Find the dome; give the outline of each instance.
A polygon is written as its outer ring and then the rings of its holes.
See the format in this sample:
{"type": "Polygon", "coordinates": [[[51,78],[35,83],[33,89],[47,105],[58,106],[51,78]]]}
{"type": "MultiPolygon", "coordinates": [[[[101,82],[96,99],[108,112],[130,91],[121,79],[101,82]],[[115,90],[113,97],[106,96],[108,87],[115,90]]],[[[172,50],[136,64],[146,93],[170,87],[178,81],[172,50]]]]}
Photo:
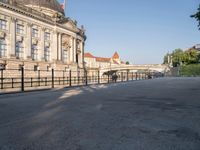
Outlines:
{"type": "Polygon", "coordinates": [[[60,3],[56,0],[14,0],[18,3],[20,3],[27,6],[27,5],[30,6],[37,6],[47,8],[52,10],[63,14],[64,16],[64,11],[61,7],[60,3]]]}

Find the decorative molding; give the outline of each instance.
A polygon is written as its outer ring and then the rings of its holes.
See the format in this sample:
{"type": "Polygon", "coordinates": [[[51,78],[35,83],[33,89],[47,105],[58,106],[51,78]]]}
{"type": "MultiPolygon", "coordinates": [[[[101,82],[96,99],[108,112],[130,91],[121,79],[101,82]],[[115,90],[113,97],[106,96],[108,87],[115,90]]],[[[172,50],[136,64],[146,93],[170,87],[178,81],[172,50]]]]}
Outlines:
{"type": "Polygon", "coordinates": [[[6,33],[1,31],[0,32],[0,39],[4,39],[6,37],[6,33]]]}
{"type": "Polygon", "coordinates": [[[38,39],[34,39],[36,38],[32,39],[32,43],[33,45],[37,45],[38,43],[38,39]]]}
{"type": "Polygon", "coordinates": [[[23,42],[24,38],[23,36],[17,36],[16,39],[17,42],[23,42]]]}

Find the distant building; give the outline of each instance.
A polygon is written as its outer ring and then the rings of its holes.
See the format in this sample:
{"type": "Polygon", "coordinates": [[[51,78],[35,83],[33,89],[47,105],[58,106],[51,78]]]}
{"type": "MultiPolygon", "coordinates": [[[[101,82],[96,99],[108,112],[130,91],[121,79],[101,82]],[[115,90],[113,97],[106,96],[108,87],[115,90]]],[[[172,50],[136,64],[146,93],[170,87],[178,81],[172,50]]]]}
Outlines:
{"type": "Polygon", "coordinates": [[[194,49],[200,52],[200,44],[197,44],[192,47],[187,50],[190,50],[194,49]]]}
{"type": "Polygon", "coordinates": [[[93,55],[90,53],[85,53],[84,56],[85,65],[87,68],[94,69],[108,68],[114,66],[116,66],[125,65],[125,64],[120,58],[119,54],[116,51],[113,56],[109,58],[103,57],[97,57],[93,55]]]}

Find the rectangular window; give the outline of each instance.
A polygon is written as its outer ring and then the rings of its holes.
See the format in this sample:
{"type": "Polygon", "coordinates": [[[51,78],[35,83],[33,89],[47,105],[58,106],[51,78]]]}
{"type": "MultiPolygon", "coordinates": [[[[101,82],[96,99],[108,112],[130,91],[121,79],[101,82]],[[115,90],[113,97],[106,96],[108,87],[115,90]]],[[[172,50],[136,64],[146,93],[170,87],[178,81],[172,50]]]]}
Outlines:
{"type": "Polygon", "coordinates": [[[6,55],[6,49],[7,51],[6,46],[7,48],[6,41],[4,39],[0,39],[0,57],[5,57],[6,55]]]}
{"type": "Polygon", "coordinates": [[[0,29],[5,30],[6,30],[7,21],[5,20],[0,19],[0,29]]]}
{"type": "Polygon", "coordinates": [[[63,51],[63,62],[66,63],[67,63],[67,59],[68,55],[68,53],[67,55],[68,51],[63,51]]]}
{"type": "Polygon", "coordinates": [[[17,42],[16,45],[16,56],[18,59],[23,58],[24,51],[24,47],[22,42],[17,42]]]}
{"type": "Polygon", "coordinates": [[[50,52],[49,47],[45,47],[44,55],[45,61],[49,61],[50,59],[50,52]]]}
{"type": "Polygon", "coordinates": [[[16,29],[18,34],[23,34],[24,32],[24,26],[19,24],[17,24],[17,29],[16,29]]]}
{"type": "Polygon", "coordinates": [[[31,50],[32,58],[33,60],[37,60],[38,58],[38,50],[37,45],[32,45],[32,52],[31,50]]]}
{"type": "Polygon", "coordinates": [[[38,36],[38,29],[34,29],[33,27],[32,32],[32,37],[33,37],[37,38],[38,36]]]}
{"type": "Polygon", "coordinates": [[[44,37],[45,41],[50,41],[50,33],[46,32],[45,31],[44,37]]]}

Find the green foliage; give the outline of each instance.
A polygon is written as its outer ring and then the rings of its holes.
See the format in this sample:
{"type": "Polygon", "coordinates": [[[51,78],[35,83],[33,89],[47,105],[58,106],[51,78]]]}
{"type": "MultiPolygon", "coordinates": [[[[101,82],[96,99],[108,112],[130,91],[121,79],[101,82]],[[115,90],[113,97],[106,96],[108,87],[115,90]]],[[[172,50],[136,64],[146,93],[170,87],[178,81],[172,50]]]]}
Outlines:
{"type": "Polygon", "coordinates": [[[173,59],[169,61],[172,62],[174,68],[175,67],[185,65],[191,64],[195,64],[199,63],[200,58],[200,54],[197,50],[193,49],[187,50],[189,51],[184,51],[180,49],[176,49],[170,54],[166,54],[164,57],[164,63],[166,64],[170,63],[168,61],[169,57],[171,59],[173,59]]]}
{"type": "Polygon", "coordinates": [[[187,65],[181,66],[180,71],[180,75],[183,76],[189,76],[187,77],[192,76],[200,76],[200,64],[189,64],[191,65],[187,65]]]}
{"type": "Polygon", "coordinates": [[[126,63],[126,65],[129,65],[130,64],[128,60],[126,63]]]}
{"type": "Polygon", "coordinates": [[[172,58],[173,66],[178,67],[176,66],[182,65],[182,64],[185,60],[185,58],[183,50],[179,49],[175,49],[172,53],[172,58]]]}
{"type": "Polygon", "coordinates": [[[168,52],[164,57],[163,65],[164,64],[168,64],[168,59],[170,56],[170,54],[168,52]]]}
{"type": "Polygon", "coordinates": [[[200,54],[196,51],[198,50],[192,49],[190,50],[186,52],[185,51],[186,59],[187,64],[194,64],[199,62],[200,56],[200,54]]]}
{"type": "Polygon", "coordinates": [[[194,15],[191,15],[191,17],[196,19],[197,20],[199,24],[198,25],[200,31],[200,4],[199,7],[197,11],[194,15]]]}

